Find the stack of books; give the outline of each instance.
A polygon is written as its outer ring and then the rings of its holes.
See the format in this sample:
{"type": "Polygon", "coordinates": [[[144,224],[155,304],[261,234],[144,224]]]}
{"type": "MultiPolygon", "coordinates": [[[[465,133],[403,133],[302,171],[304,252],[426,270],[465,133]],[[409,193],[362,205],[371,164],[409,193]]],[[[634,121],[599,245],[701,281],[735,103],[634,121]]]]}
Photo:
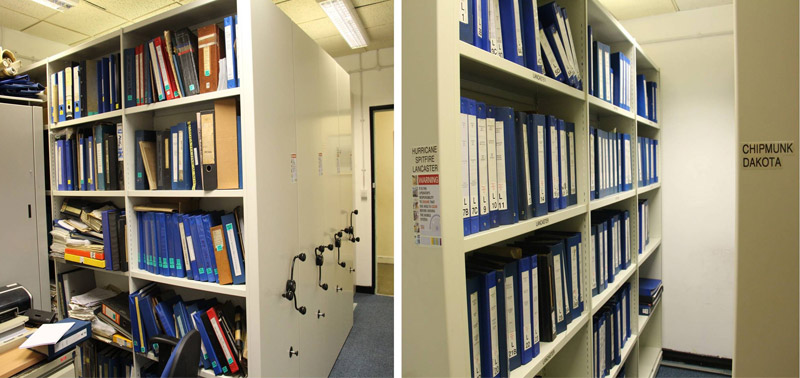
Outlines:
{"type": "Polygon", "coordinates": [[[662,281],[657,279],[641,278],[639,280],[639,314],[649,316],[652,312],[653,308],[657,305],[660,300],[661,295],[663,291],[662,281]]]}

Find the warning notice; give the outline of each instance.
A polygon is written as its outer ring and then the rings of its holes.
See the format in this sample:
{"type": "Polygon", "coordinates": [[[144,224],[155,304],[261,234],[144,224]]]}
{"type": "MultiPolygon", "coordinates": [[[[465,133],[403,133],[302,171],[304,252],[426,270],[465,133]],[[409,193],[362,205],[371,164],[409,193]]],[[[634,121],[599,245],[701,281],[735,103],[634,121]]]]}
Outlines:
{"type": "Polygon", "coordinates": [[[795,155],[795,147],[793,141],[777,141],[773,142],[752,142],[742,143],[741,150],[741,167],[748,170],[755,169],[782,169],[786,158],[795,155]]]}
{"type": "Polygon", "coordinates": [[[440,193],[438,166],[438,145],[411,148],[414,161],[412,168],[412,179],[411,194],[413,213],[413,228],[415,244],[419,245],[442,246],[441,228],[440,193]]]}

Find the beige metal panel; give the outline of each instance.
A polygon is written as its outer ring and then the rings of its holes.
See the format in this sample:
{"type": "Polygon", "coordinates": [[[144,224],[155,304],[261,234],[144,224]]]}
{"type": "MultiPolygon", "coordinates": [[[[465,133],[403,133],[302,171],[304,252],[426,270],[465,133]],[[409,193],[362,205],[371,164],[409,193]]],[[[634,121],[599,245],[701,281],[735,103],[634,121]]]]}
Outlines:
{"type": "Polygon", "coordinates": [[[759,2],[735,1],[735,67],[737,143],[737,242],[738,246],[734,359],[733,372],[734,376],[798,376],[798,345],[798,324],[798,178],[798,88],[798,2],[791,0],[771,1],[768,7],[759,2]],[[779,155],[783,167],[771,169],[742,168],[743,143],[793,141],[793,154],[779,155]]]}

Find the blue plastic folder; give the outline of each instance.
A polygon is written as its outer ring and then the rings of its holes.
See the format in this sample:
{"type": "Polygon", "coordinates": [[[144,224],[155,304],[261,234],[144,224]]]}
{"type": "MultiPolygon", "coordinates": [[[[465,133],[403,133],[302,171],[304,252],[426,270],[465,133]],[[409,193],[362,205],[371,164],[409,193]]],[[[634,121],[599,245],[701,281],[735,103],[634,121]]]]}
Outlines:
{"type": "Polygon", "coordinates": [[[525,66],[534,71],[540,73],[544,73],[540,43],[540,36],[539,32],[540,28],[538,24],[538,9],[533,1],[521,1],[520,4],[523,43],[524,47],[525,66]]]}
{"type": "Polygon", "coordinates": [[[509,107],[496,107],[495,110],[496,147],[496,157],[498,173],[498,224],[505,225],[513,224],[518,222],[518,186],[516,150],[517,150],[516,134],[514,124],[514,110],[509,107]]]}
{"type": "Polygon", "coordinates": [[[501,28],[504,58],[520,65],[525,66],[525,58],[522,37],[521,15],[518,0],[499,0],[499,10],[501,22],[501,28]]]}
{"type": "Polygon", "coordinates": [[[231,272],[233,284],[244,284],[246,280],[242,246],[240,241],[238,228],[234,213],[230,213],[222,216],[221,218],[222,226],[225,237],[229,260],[231,267],[231,272]]]}
{"type": "Polygon", "coordinates": [[[487,51],[490,50],[488,34],[488,0],[474,0],[473,5],[474,22],[473,31],[473,44],[477,47],[487,51]]]}
{"type": "Polygon", "coordinates": [[[533,192],[532,181],[530,175],[531,169],[530,154],[527,131],[527,114],[523,112],[515,112],[515,134],[517,145],[516,158],[517,162],[518,194],[518,216],[519,220],[525,220],[533,217],[533,192]]]}
{"type": "Polygon", "coordinates": [[[548,215],[547,184],[546,171],[545,142],[546,116],[541,114],[529,114],[528,127],[528,148],[530,159],[529,177],[531,178],[531,183],[533,202],[533,217],[538,217],[548,215]]]}
{"type": "Polygon", "coordinates": [[[462,6],[466,6],[466,8],[459,8],[459,34],[460,40],[469,44],[474,45],[474,37],[473,33],[474,23],[474,0],[468,0],[460,3],[462,6]]]}
{"type": "Polygon", "coordinates": [[[547,116],[546,121],[546,140],[545,144],[547,183],[548,211],[553,212],[558,211],[560,207],[560,196],[561,190],[559,164],[560,164],[559,151],[558,120],[553,116],[547,116]]]}
{"type": "Polygon", "coordinates": [[[477,134],[478,178],[478,195],[479,211],[478,218],[480,231],[484,231],[490,229],[489,201],[488,160],[486,144],[487,143],[486,128],[486,104],[482,102],[476,102],[477,120],[477,125],[476,130],[477,134]]]}

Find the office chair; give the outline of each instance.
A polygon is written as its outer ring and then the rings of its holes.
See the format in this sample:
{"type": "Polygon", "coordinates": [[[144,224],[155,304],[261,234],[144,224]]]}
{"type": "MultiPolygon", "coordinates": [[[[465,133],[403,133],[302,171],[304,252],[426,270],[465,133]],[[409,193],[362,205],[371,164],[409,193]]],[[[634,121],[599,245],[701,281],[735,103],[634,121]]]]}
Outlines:
{"type": "Polygon", "coordinates": [[[179,339],[165,335],[158,335],[149,339],[150,344],[158,344],[159,358],[157,371],[161,371],[161,378],[194,377],[198,377],[198,367],[200,362],[201,344],[200,333],[196,330],[190,330],[183,338],[179,339]],[[165,361],[162,358],[169,354],[169,359],[165,361]]]}

